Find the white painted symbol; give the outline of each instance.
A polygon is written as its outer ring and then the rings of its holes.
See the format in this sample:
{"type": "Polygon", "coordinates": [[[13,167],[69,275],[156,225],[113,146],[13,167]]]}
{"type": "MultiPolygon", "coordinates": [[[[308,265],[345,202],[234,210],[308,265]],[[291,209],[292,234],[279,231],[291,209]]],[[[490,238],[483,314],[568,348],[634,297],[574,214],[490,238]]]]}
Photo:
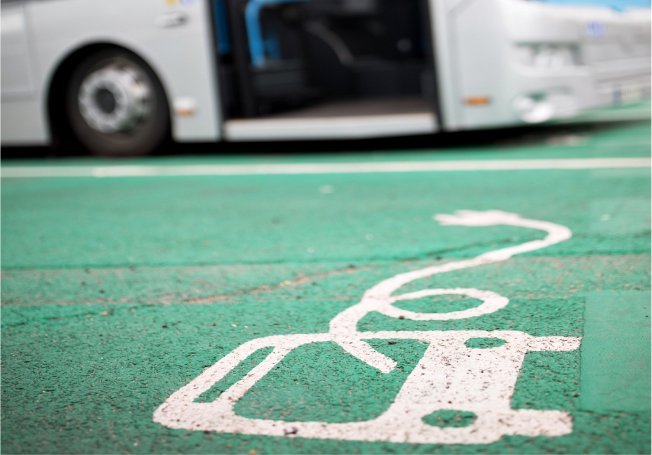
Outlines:
{"type": "Polygon", "coordinates": [[[170,396],[154,413],[154,421],[171,428],[229,433],[345,440],[451,444],[492,443],[507,435],[542,436],[560,436],[572,432],[572,419],[569,413],[555,410],[515,410],[509,406],[525,355],[533,351],[572,351],[579,347],[581,338],[552,336],[536,337],[517,331],[391,331],[359,332],[357,324],[369,312],[378,312],[389,317],[421,321],[461,319],[482,316],[504,308],[510,302],[507,298],[490,291],[474,289],[431,289],[396,295],[397,290],[410,282],[442,273],[506,261],[515,255],[544,248],[571,238],[571,231],[563,226],[548,222],[525,219],[516,214],[499,211],[459,211],[453,215],[439,215],[434,218],[443,225],[472,226],[508,225],[546,231],[546,238],[487,252],[471,259],[455,261],[394,276],[379,283],[365,292],[360,302],[334,316],[328,333],[284,335],[255,339],[240,346],[170,396]],[[392,371],[396,366],[396,362],[373,348],[366,340],[401,339],[419,340],[428,344],[426,351],[387,410],[375,419],[345,423],[301,422],[245,418],[237,415],[233,409],[236,403],[294,349],[312,343],[336,342],[351,355],[384,373],[392,371]],[[392,305],[396,302],[450,294],[467,296],[482,302],[474,308],[446,313],[421,313],[402,310],[392,305]],[[194,402],[254,352],[265,348],[274,348],[267,357],[211,403],[194,402]],[[454,411],[471,413],[476,419],[465,427],[442,427],[428,424],[422,419],[436,411],[454,411]],[[476,348],[468,341],[479,338],[495,340],[490,348],[476,348]]]}

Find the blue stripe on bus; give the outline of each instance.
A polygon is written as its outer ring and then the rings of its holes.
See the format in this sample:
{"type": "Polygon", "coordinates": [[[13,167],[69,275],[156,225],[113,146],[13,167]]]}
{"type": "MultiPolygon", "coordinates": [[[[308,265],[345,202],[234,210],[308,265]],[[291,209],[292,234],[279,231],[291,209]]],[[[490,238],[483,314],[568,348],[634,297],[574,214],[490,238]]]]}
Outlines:
{"type": "Polygon", "coordinates": [[[250,56],[252,65],[256,67],[264,67],[266,60],[266,44],[262,32],[262,28],[260,22],[260,12],[266,6],[301,2],[306,0],[251,0],[248,4],[245,10],[245,20],[249,44],[250,56]]]}

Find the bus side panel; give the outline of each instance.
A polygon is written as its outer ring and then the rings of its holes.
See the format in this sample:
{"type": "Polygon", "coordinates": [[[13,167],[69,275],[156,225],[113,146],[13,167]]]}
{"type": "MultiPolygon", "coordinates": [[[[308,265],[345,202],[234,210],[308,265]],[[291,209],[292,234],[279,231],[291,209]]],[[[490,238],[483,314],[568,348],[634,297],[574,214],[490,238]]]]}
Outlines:
{"type": "Polygon", "coordinates": [[[173,139],[184,141],[212,141],[220,139],[220,124],[213,40],[210,25],[210,11],[208,2],[201,0],[179,2],[162,0],[54,0],[45,2],[34,2],[30,4],[30,13],[33,27],[36,59],[43,72],[40,76],[42,109],[46,109],[45,91],[55,69],[64,57],[82,46],[97,43],[112,43],[123,47],[135,53],[148,63],[161,81],[170,103],[173,139]]]}
{"type": "Polygon", "coordinates": [[[32,98],[8,99],[2,98],[1,109],[2,109],[0,137],[3,146],[34,145],[49,145],[50,137],[42,103],[38,99],[32,98]]]}
{"type": "Polygon", "coordinates": [[[21,2],[3,4],[1,17],[2,25],[0,29],[1,33],[2,61],[1,69],[2,75],[2,111],[1,122],[2,140],[4,144],[45,144],[48,139],[46,131],[45,120],[37,96],[34,69],[35,67],[29,41],[29,24],[25,4],[21,2]]]}

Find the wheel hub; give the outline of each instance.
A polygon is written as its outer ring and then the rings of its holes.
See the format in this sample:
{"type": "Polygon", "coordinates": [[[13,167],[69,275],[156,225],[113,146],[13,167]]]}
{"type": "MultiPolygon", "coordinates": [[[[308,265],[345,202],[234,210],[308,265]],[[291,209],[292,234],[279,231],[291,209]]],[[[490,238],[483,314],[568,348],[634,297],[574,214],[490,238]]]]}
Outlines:
{"type": "Polygon", "coordinates": [[[128,133],[133,130],[149,115],[149,110],[151,91],[147,83],[143,78],[138,70],[127,65],[121,65],[114,63],[97,70],[86,77],[81,84],[78,100],[81,115],[90,127],[100,132],[108,134],[115,133],[128,133]]]}

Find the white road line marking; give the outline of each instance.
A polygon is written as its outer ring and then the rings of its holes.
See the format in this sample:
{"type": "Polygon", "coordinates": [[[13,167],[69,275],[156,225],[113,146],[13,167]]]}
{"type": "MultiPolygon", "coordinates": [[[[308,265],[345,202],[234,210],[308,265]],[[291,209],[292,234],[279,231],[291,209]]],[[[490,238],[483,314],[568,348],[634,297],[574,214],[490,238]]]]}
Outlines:
{"type": "Polygon", "coordinates": [[[649,168],[651,163],[649,158],[571,158],[567,159],[479,160],[445,161],[404,161],[382,162],[258,164],[218,165],[178,165],[174,166],[156,165],[76,166],[3,166],[1,174],[2,178],[108,178],[153,177],[212,176],[337,174],[396,173],[461,171],[556,170],[569,170],[627,168],[649,168]]]}
{"type": "MultiPolygon", "coordinates": [[[[359,303],[342,311],[332,319],[328,333],[274,335],[252,340],[239,346],[169,397],[154,413],[153,420],[169,428],[226,433],[347,440],[434,444],[490,444],[506,435],[541,436],[562,436],[572,432],[572,415],[564,411],[511,409],[511,400],[526,353],[534,351],[573,351],[580,347],[581,337],[533,336],[524,332],[503,330],[359,331],[358,324],[368,313],[377,312],[393,318],[424,321],[474,318],[495,312],[508,305],[510,299],[490,291],[474,289],[429,289],[396,295],[396,291],[411,282],[443,273],[506,261],[515,255],[542,249],[570,239],[573,233],[567,227],[553,223],[523,218],[517,214],[499,211],[477,211],[461,210],[452,215],[435,215],[435,220],[446,226],[514,226],[544,231],[545,238],[486,252],[476,257],[399,274],[382,281],[366,291],[359,303]],[[242,417],[235,412],[236,403],[295,349],[308,344],[336,342],[350,354],[383,373],[390,373],[397,365],[396,361],[371,347],[367,340],[413,339],[429,346],[387,409],[379,416],[357,421],[334,423],[323,421],[290,421],[242,417]],[[480,305],[466,310],[437,313],[423,313],[404,310],[393,306],[395,302],[447,294],[462,295],[481,301],[480,305]],[[198,398],[212,388],[252,354],[263,348],[273,348],[272,352],[234,384],[228,387],[211,402],[197,402],[198,398]],[[434,411],[467,412],[475,419],[460,428],[431,426],[423,419],[434,411]],[[494,342],[489,346],[474,346],[473,341],[494,342]]],[[[343,376],[349,373],[345,370],[338,370],[343,376]]]]}

